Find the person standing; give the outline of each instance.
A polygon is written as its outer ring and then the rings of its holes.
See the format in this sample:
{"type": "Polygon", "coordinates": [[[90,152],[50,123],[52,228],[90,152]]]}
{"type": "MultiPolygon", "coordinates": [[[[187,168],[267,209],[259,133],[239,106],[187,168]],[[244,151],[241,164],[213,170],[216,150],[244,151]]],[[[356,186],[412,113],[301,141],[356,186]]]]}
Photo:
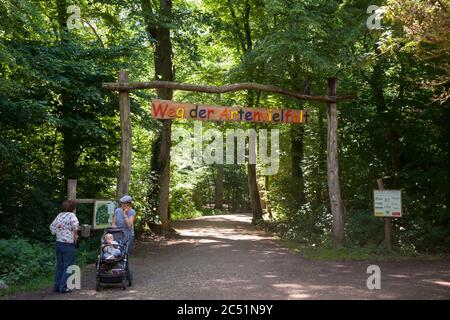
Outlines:
{"type": "Polygon", "coordinates": [[[136,214],[135,210],[132,207],[132,199],[130,195],[126,195],[119,199],[120,207],[115,210],[112,221],[112,227],[122,228],[125,232],[128,239],[128,253],[131,253],[132,246],[134,239],[134,222],[136,214]]]}
{"type": "Polygon", "coordinates": [[[50,225],[50,230],[52,234],[56,236],[56,242],[55,246],[56,254],[56,268],[55,277],[54,292],[66,293],[73,291],[67,288],[67,280],[70,274],[67,271],[68,267],[74,264],[75,261],[76,251],[75,245],[78,238],[77,232],[79,227],[79,222],[76,215],[77,202],[73,200],[65,200],[61,207],[61,211],[50,225]]]}

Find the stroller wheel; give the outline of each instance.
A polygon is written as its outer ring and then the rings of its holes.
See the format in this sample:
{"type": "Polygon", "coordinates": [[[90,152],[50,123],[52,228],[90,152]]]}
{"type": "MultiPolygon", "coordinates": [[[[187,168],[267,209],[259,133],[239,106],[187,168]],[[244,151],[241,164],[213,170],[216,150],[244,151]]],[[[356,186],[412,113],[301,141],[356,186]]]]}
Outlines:
{"type": "Polygon", "coordinates": [[[127,286],[127,273],[123,273],[122,282],[122,289],[125,290],[126,290],[127,286]]]}
{"type": "Polygon", "coordinates": [[[97,280],[96,285],[96,291],[101,291],[102,289],[100,282],[97,280]]]}
{"type": "Polygon", "coordinates": [[[129,269],[127,273],[128,275],[128,286],[130,286],[131,288],[132,284],[132,273],[129,269]]]}

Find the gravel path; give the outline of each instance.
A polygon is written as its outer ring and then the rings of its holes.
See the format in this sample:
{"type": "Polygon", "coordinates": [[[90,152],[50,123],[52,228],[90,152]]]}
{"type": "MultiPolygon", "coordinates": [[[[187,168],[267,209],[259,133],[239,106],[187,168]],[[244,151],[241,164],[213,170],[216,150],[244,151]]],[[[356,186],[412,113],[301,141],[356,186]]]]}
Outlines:
{"type": "Polygon", "coordinates": [[[173,224],[179,235],[169,240],[140,244],[130,262],[134,275],[134,286],[124,291],[118,287],[107,288],[100,292],[95,292],[95,273],[93,264],[84,269],[82,279],[82,289],[65,295],[51,293],[51,288],[14,297],[18,299],[185,299],[328,299],[450,299],[450,261],[355,262],[315,261],[305,259],[280,246],[270,234],[256,230],[250,223],[251,217],[244,214],[198,218],[194,220],[180,221],[173,224]],[[366,272],[368,265],[377,264],[381,269],[381,290],[367,290],[366,281],[369,276],[366,272]]]}

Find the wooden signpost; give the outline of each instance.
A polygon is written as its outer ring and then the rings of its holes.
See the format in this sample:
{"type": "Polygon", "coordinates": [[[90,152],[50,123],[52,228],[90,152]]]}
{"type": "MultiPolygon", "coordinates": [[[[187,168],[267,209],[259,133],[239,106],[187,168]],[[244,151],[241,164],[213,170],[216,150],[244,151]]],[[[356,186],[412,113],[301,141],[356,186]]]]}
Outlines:
{"type": "Polygon", "coordinates": [[[392,219],[401,217],[402,213],[402,209],[401,190],[385,190],[384,185],[382,179],[377,179],[378,190],[374,190],[374,215],[378,217],[384,217],[384,222],[385,246],[388,251],[392,251],[392,219]]]}
{"type": "Polygon", "coordinates": [[[87,199],[77,199],[77,179],[69,179],[67,182],[67,200],[75,200],[79,204],[93,204],[93,217],[91,225],[85,224],[80,225],[81,237],[89,237],[91,230],[96,230],[103,229],[109,226],[112,219],[112,214],[114,213],[114,209],[117,207],[117,203],[113,200],[87,199]]]}

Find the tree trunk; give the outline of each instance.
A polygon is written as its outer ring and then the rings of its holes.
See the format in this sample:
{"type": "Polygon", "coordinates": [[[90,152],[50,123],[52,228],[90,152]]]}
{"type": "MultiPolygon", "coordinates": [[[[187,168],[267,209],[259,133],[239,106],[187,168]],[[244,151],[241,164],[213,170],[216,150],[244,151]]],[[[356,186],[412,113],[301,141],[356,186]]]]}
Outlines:
{"type": "Polygon", "coordinates": [[[295,192],[297,205],[302,205],[305,203],[304,182],[304,176],[302,167],[303,163],[304,153],[304,126],[292,124],[290,128],[291,138],[291,150],[292,172],[292,176],[294,180],[295,192]]]}
{"type": "Polygon", "coordinates": [[[170,160],[171,138],[171,128],[172,120],[163,120],[163,125],[161,133],[161,142],[159,151],[158,166],[160,168],[159,185],[158,210],[160,215],[163,228],[165,230],[169,229],[170,225],[169,208],[169,194],[170,172],[170,160]]]}
{"type": "MultiPolygon", "coordinates": [[[[290,129],[291,137],[291,150],[292,172],[292,176],[294,179],[295,193],[299,196],[295,197],[298,206],[305,204],[305,185],[303,169],[304,149],[304,125],[291,125],[290,129]]],[[[310,79],[306,79],[303,84],[303,93],[307,95],[312,95],[311,86],[312,82],[310,79]]],[[[295,74],[291,76],[295,79],[298,74],[295,74]]],[[[299,87],[294,86],[296,90],[299,87]]]]}
{"type": "MultiPolygon", "coordinates": [[[[130,104],[129,91],[125,90],[119,93],[120,122],[121,135],[120,156],[120,166],[117,187],[117,199],[128,193],[130,181],[131,172],[132,150],[132,143],[131,120],[130,104]]],[[[128,82],[128,73],[122,70],[119,74],[119,82],[128,82]]]]}
{"type": "Polygon", "coordinates": [[[327,145],[326,138],[324,130],[324,122],[323,120],[325,112],[320,105],[318,112],[318,123],[319,145],[318,155],[317,172],[317,181],[316,185],[315,196],[316,200],[315,201],[317,206],[321,205],[324,199],[323,190],[323,186],[321,182],[325,172],[326,168],[326,160],[327,156],[326,153],[327,145]]]}
{"type": "Polygon", "coordinates": [[[270,219],[274,218],[273,217],[271,209],[270,194],[270,176],[266,175],[265,177],[265,181],[266,201],[266,206],[267,212],[269,216],[270,219]]]}
{"type": "MultiPolygon", "coordinates": [[[[152,1],[148,0],[142,0],[141,3],[147,31],[150,37],[155,43],[154,57],[155,75],[155,80],[170,81],[174,80],[172,57],[172,47],[170,35],[170,29],[166,26],[170,25],[172,12],[172,0],[160,0],[159,5],[159,11],[157,15],[160,19],[157,26],[150,17],[155,16],[152,6],[152,1]]],[[[161,220],[163,229],[166,230],[170,228],[169,205],[170,163],[171,133],[172,120],[159,120],[161,124],[160,130],[157,134],[152,144],[152,172],[157,175],[158,187],[149,195],[157,196],[157,210],[161,220]]],[[[174,90],[166,88],[157,88],[158,99],[172,100],[174,90]]],[[[149,199],[151,207],[155,201],[153,199],[149,199]]]]}
{"type": "MultiPolygon", "coordinates": [[[[261,203],[261,199],[258,186],[257,179],[256,168],[256,164],[252,164],[248,163],[247,167],[248,177],[248,184],[250,199],[251,208],[253,217],[252,222],[255,223],[258,221],[263,219],[263,213],[261,203]]],[[[249,107],[253,107],[254,96],[248,92],[248,97],[247,95],[248,103],[249,107]]],[[[250,150],[250,142],[249,144],[249,154],[257,150],[250,150]]]]}
{"type": "MultiPolygon", "coordinates": [[[[377,109],[377,114],[382,118],[383,122],[386,126],[385,129],[389,155],[390,157],[390,165],[392,172],[393,179],[390,185],[394,188],[399,188],[400,184],[400,180],[399,173],[401,169],[401,148],[400,135],[396,126],[396,118],[393,110],[389,110],[384,95],[383,83],[384,73],[382,63],[379,59],[374,63],[373,72],[370,80],[370,84],[377,109]]],[[[382,53],[377,47],[375,50],[377,54],[382,53]]]]}
{"type": "Polygon", "coordinates": [[[231,209],[232,207],[231,211],[233,212],[236,212],[237,210],[237,200],[238,192],[237,192],[235,187],[232,187],[232,193],[231,191],[232,196],[231,201],[231,209]]]}
{"type": "Polygon", "coordinates": [[[255,223],[263,218],[263,214],[261,205],[261,201],[260,197],[259,190],[256,178],[256,164],[252,164],[248,163],[247,168],[248,166],[248,183],[250,195],[250,199],[253,216],[252,223],[255,223]]]}
{"type": "MultiPolygon", "coordinates": [[[[338,154],[338,149],[337,130],[338,126],[337,109],[336,103],[329,103],[327,108],[328,120],[328,139],[327,152],[328,184],[331,207],[332,215],[332,225],[333,247],[336,248],[342,247],[345,243],[345,224],[344,220],[339,177],[338,154]]],[[[333,97],[336,93],[336,78],[328,78],[328,95],[333,97]]]]}
{"type": "Polygon", "coordinates": [[[221,210],[223,209],[223,183],[224,171],[223,164],[217,164],[216,167],[217,171],[216,175],[215,188],[215,207],[213,208],[221,210]]]}
{"type": "MultiPolygon", "coordinates": [[[[74,134],[73,128],[63,124],[60,129],[63,138],[62,142],[63,144],[62,149],[63,165],[62,172],[65,180],[77,178],[76,161],[77,163],[77,147],[78,141],[74,134]]],[[[62,111],[66,113],[61,116],[67,116],[71,112],[63,104],[61,107],[62,111]]],[[[65,103],[64,99],[63,103],[65,103]]]]}
{"type": "MultiPolygon", "coordinates": [[[[64,182],[72,178],[77,178],[76,162],[77,162],[79,148],[79,141],[77,138],[73,127],[64,123],[57,128],[61,132],[62,138],[62,157],[63,163],[62,174],[64,178],[64,182]]],[[[67,9],[67,4],[66,0],[56,0],[56,6],[58,27],[61,45],[66,47],[67,39],[67,21],[68,15],[66,11],[67,9]]],[[[73,111],[70,106],[70,102],[71,98],[69,92],[63,89],[61,93],[61,102],[58,112],[62,119],[70,117],[73,115],[73,111]]],[[[68,190],[64,190],[61,196],[65,197],[64,193],[68,190]]]]}
{"type": "Polygon", "coordinates": [[[66,37],[68,29],[67,28],[67,21],[68,17],[67,10],[68,5],[66,0],[58,0],[56,1],[57,11],[57,19],[59,27],[60,40],[64,42],[65,40],[66,42],[66,37]]]}

